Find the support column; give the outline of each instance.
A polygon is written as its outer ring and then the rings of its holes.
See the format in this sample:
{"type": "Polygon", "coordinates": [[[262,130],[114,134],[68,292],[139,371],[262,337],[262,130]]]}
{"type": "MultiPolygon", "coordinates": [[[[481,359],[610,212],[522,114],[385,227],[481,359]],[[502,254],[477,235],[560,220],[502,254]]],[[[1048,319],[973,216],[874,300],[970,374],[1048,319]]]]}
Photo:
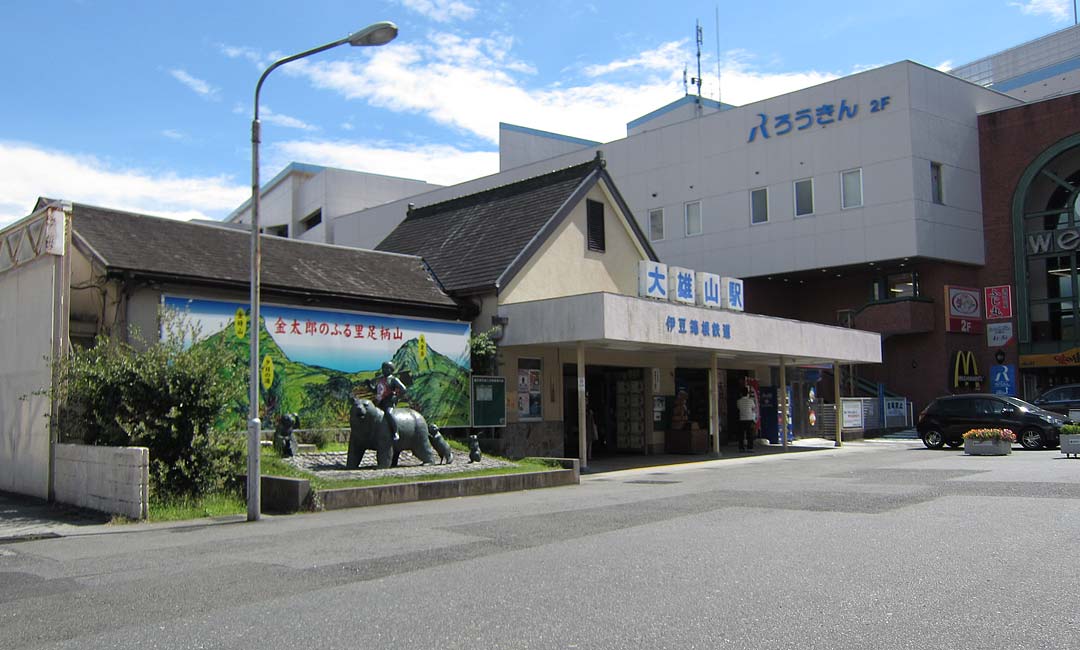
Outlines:
{"type": "Polygon", "coordinates": [[[835,413],[836,417],[835,426],[835,447],[842,447],[842,419],[843,415],[842,410],[842,402],[840,390],[841,388],[841,380],[840,376],[841,368],[840,362],[834,360],[833,364],[834,384],[835,413]]]}
{"type": "Polygon", "coordinates": [[[581,470],[587,468],[587,454],[586,405],[585,352],[584,342],[578,341],[576,350],[577,374],[578,411],[579,449],[579,457],[581,470]]]}
{"type": "Polygon", "coordinates": [[[780,406],[779,420],[780,428],[780,437],[783,449],[786,452],[788,448],[788,438],[787,434],[788,424],[788,420],[787,416],[788,410],[787,396],[786,373],[785,360],[781,355],[779,369],[779,397],[778,402],[780,406]]]}
{"type": "Polygon", "coordinates": [[[720,457],[719,444],[720,422],[720,411],[718,403],[719,395],[718,368],[717,370],[718,356],[715,352],[712,355],[709,373],[709,383],[710,403],[709,413],[710,421],[709,428],[712,439],[712,450],[713,456],[720,457]]]}

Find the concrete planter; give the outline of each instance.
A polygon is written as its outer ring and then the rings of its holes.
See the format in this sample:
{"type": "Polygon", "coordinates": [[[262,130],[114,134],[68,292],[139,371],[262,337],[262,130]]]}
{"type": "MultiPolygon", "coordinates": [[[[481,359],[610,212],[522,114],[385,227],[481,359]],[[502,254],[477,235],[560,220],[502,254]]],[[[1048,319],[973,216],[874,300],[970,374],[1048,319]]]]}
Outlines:
{"type": "Polygon", "coordinates": [[[964,452],[968,455],[990,455],[994,456],[1011,454],[1012,446],[1012,442],[1006,440],[994,439],[983,440],[969,439],[964,439],[964,452]]]}
{"type": "Polygon", "coordinates": [[[1071,456],[1080,455],[1080,434],[1060,434],[1060,449],[1067,457],[1071,456]]]}

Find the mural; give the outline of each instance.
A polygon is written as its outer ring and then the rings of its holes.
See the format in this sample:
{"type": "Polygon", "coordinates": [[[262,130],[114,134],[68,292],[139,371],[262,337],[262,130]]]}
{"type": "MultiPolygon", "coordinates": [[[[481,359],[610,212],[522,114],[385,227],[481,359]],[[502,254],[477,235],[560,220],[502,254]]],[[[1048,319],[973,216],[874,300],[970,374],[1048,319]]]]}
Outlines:
{"type": "MultiPolygon", "coordinates": [[[[377,374],[383,361],[391,360],[408,388],[407,403],[441,428],[469,426],[470,328],[468,323],[408,318],[369,313],[310,309],[262,304],[259,324],[260,382],[260,417],[263,422],[275,422],[280,414],[299,413],[302,428],[321,427],[347,427],[352,397],[374,399],[363,382],[377,374]]],[[[188,323],[195,326],[195,340],[185,340],[185,345],[199,345],[211,341],[221,343],[226,351],[221,370],[230,377],[247,384],[250,346],[249,315],[247,304],[172,296],[163,299],[165,309],[183,314],[188,323]]],[[[238,413],[247,414],[247,394],[235,406],[238,413]]]]}

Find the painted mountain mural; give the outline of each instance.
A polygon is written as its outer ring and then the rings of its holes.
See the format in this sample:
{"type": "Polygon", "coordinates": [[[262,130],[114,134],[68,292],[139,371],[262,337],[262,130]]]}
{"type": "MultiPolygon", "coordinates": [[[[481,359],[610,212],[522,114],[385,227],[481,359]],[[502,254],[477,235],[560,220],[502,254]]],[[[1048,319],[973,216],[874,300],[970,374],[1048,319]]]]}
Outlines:
{"type": "MultiPolygon", "coordinates": [[[[376,377],[379,367],[351,373],[293,360],[281,348],[267,330],[265,320],[260,319],[260,357],[272,359],[273,376],[269,389],[260,384],[260,417],[267,429],[284,413],[298,413],[302,428],[329,427],[347,427],[351,397],[374,398],[363,381],[376,377]]],[[[421,412],[428,421],[442,427],[460,427],[469,425],[469,369],[460,365],[416,337],[401,344],[391,358],[408,388],[407,405],[421,412]]],[[[222,371],[235,380],[247,383],[249,339],[235,335],[234,323],[230,320],[218,331],[201,339],[196,345],[220,344],[222,371]]],[[[238,414],[247,415],[247,394],[233,406],[238,414]]]]}

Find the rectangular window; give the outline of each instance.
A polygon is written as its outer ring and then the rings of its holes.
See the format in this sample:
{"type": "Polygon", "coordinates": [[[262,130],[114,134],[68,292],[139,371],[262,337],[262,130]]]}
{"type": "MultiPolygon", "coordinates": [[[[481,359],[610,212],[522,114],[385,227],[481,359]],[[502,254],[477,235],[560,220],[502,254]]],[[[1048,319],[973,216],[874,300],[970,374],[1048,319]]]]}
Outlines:
{"type": "Polygon", "coordinates": [[[692,202],[685,204],[685,232],[686,236],[691,236],[700,235],[702,232],[701,202],[692,202]]]}
{"type": "Polygon", "coordinates": [[[586,200],[587,216],[587,240],[588,250],[600,252],[605,252],[605,247],[604,204],[600,202],[591,200],[586,200]]]}
{"type": "Polygon", "coordinates": [[[649,211],[649,232],[651,241],[658,241],[664,239],[664,213],[663,209],[654,209],[649,211]]]}
{"type": "Polygon", "coordinates": [[[537,420],[542,418],[542,398],[543,394],[542,371],[542,360],[534,358],[519,358],[518,363],[518,386],[517,390],[518,406],[518,415],[520,420],[537,420]]]}
{"type": "Polygon", "coordinates": [[[794,182],[795,216],[804,216],[813,214],[814,208],[813,179],[805,179],[794,182]]]}
{"type": "Polygon", "coordinates": [[[751,211],[751,224],[758,224],[768,222],[768,193],[767,188],[752,189],[750,193],[751,211]]]}
{"type": "Polygon", "coordinates": [[[915,273],[899,273],[887,276],[888,293],[885,297],[886,299],[907,298],[918,296],[917,280],[915,273]]]}
{"type": "Polygon", "coordinates": [[[300,221],[301,232],[306,232],[322,223],[322,214],[321,207],[300,221]]]}
{"type": "Polygon", "coordinates": [[[942,163],[932,162],[930,164],[932,200],[934,204],[944,204],[943,191],[942,168],[942,163]]]}
{"type": "Polygon", "coordinates": [[[288,227],[287,223],[282,225],[274,226],[269,226],[262,231],[269,235],[286,238],[288,237],[288,227]]]}
{"type": "Polygon", "coordinates": [[[862,177],[861,169],[848,170],[842,173],[842,200],[841,204],[843,209],[855,208],[863,206],[862,177]]]}

